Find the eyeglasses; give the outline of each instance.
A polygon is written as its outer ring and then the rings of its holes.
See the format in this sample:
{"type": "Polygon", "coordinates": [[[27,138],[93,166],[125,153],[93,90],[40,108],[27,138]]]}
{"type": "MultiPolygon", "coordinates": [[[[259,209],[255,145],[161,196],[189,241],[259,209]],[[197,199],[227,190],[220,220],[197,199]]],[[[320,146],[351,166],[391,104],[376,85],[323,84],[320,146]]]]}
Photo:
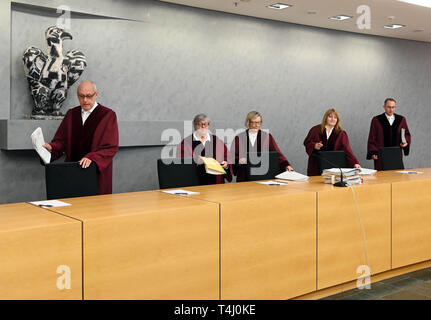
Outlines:
{"type": "Polygon", "coordinates": [[[81,99],[86,99],[84,98],[90,99],[94,97],[96,93],[95,91],[93,94],[81,95],[83,94],[78,94],[78,97],[81,99]]]}
{"type": "Polygon", "coordinates": [[[249,121],[249,124],[252,125],[259,125],[263,122],[261,121],[249,121]]]}
{"type": "Polygon", "coordinates": [[[204,127],[209,127],[209,122],[201,122],[197,124],[197,126],[204,127]]]}

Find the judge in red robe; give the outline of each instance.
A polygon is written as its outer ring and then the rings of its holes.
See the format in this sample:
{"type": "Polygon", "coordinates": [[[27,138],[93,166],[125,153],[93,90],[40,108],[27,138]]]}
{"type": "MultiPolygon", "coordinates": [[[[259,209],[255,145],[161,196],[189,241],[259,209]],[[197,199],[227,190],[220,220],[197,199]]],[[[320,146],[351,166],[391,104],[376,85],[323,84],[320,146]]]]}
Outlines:
{"type": "Polygon", "coordinates": [[[197,167],[199,182],[201,185],[216,184],[224,183],[225,178],[229,183],[232,179],[231,157],[228,149],[221,139],[209,132],[210,119],[204,114],[199,114],[194,117],[193,124],[195,130],[193,134],[183,139],[181,143],[178,145],[176,153],[178,158],[193,158],[198,165],[197,167]],[[226,174],[222,175],[213,175],[205,173],[205,168],[199,156],[207,157],[216,159],[226,171],[226,174]]]}
{"type": "Polygon", "coordinates": [[[261,114],[256,111],[252,111],[247,114],[245,125],[248,129],[244,132],[242,132],[235,137],[231,147],[231,154],[234,154],[234,160],[233,171],[237,178],[237,182],[247,181],[246,172],[246,168],[245,164],[247,163],[248,156],[250,152],[269,152],[273,151],[278,153],[278,157],[280,168],[283,171],[287,170],[294,171],[287,159],[282,153],[277,145],[275,140],[271,134],[261,130],[262,118],[261,114]]]}
{"type": "Polygon", "coordinates": [[[98,169],[98,184],[99,194],[108,194],[112,193],[112,167],[113,158],[118,150],[119,138],[116,114],[112,110],[97,103],[96,99],[98,95],[95,85],[89,81],[82,81],[78,88],[78,98],[81,105],[68,110],[57,131],[53,139],[50,143],[45,143],[44,147],[51,152],[51,161],[57,160],[66,152],[66,162],[73,162],[77,161],[84,168],[88,168],[93,160],[96,164],[98,169]]]}
{"type": "Polygon", "coordinates": [[[359,162],[351,150],[347,133],[340,127],[340,117],[338,112],[334,109],[328,109],[322,119],[322,123],[311,128],[307,136],[304,141],[304,145],[307,153],[309,155],[307,171],[307,176],[313,176],[320,175],[320,170],[318,158],[313,155],[318,151],[335,151],[340,150],[345,152],[347,163],[349,167],[360,168],[359,162]]]}
{"type": "Polygon", "coordinates": [[[383,107],[385,111],[384,113],[374,117],[371,122],[368,140],[367,151],[367,159],[374,159],[374,168],[377,170],[382,170],[382,164],[378,154],[380,148],[400,146],[400,155],[402,159],[403,152],[405,156],[409,155],[409,150],[411,142],[411,137],[405,117],[395,114],[396,102],[393,98],[387,98],[384,103],[383,107]],[[405,129],[405,135],[406,143],[402,143],[401,134],[402,129],[405,129]]]}

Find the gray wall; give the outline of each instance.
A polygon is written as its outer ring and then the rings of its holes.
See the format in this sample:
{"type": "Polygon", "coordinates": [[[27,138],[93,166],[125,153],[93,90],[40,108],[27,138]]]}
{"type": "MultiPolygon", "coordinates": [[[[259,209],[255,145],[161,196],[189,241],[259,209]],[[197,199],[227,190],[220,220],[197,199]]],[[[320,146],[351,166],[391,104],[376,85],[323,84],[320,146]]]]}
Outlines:
{"type": "MultiPolygon", "coordinates": [[[[398,100],[397,112],[407,117],[413,140],[410,156],[404,160],[407,167],[430,167],[431,149],[425,126],[431,114],[429,103],[431,99],[431,44],[349,33],[252,18],[151,1],[118,1],[112,0],[82,1],[18,1],[11,6],[2,1],[0,36],[3,44],[0,50],[2,76],[0,82],[0,119],[21,119],[32,112],[32,103],[21,63],[22,51],[31,44],[45,49],[44,29],[55,24],[58,16],[55,12],[57,5],[68,4],[74,12],[70,31],[75,39],[65,44],[65,49],[80,49],[86,54],[89,63],[81,79],[92,79],[97,83],[100,96],[99,102],[114,109],[120,121],[155,121],[190,120],[196,113],[205,112],[221,127],[241,128],[247,112],[255,108],[263,114],[264,127],[270,129],[281,149],[297,171],[306,173],[306,156],[302,142],[310,127],[320,122],[325,110],[332,106],[340,110],[342,125],[349,135],[351,145],[362,166],[372,167],[372,162],[365,160],[366,144],[371,116],[382,112],[383,99],[391,95],[398,100]]],[[[0,203],[41,199],[45,196],[43,171],[33,151],[0,151],[0,203]]],[[[155,159],[159,157],[162,143],[158,146],[144,146],[129,148],[121,148],[114,161],[114,192],[125,192],[158,188],[155,159]]],[[[76,83],[61,111],[65,111],[78,103],[74,94],[76,83]]]]}

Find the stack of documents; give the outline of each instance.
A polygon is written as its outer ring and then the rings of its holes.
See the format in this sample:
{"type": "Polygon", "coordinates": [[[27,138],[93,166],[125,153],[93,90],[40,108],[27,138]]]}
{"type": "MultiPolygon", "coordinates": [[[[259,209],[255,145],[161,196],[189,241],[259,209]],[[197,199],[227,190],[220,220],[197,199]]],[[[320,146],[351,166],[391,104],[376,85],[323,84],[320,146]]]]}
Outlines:
{"type": "Polygon", "coordinates": [[[360,168],[359,170],[359,174],[362,175],[374,175],[377,171],[378,170],[364,168],[360,168]]]}
{"type": "Polygon", "coordinates": [[[206,173],[214,175],[219,175],[226,174],[225,170],[223,168],[220,164],[216,159],[212,158],[203,157],[201,156],[202,161],[204,162],[206,173]]]}
{"type": "MultiPolygon", "coordinates": [[[[362,179],[359,174],[359,169],[345,168],[341,168],[343,177],[343,181],[344,181],[349,185],[355,185],[362,184],[362,179]]],[[[323,170],[322,174],[325,183],[332,184],[341,181],[341,173],[339,168],[330,168],[332,169],[327,169],[323,170]]]]}
{"type": "Polygon", "coordinates": [[[286,171],[276,176],[275,178],[279,179],[295,181],[305,181],[309,179],[309,177],[307,176],[294,171],[286,171]]]}
{"type": "Polygon", "coordinates": [[[31,137],[32,143],[34,148],[42,159],[45,164],[46,164],[50,163],[51,157],[51,153],[41,145],[45,143],[43,135],[42,130],[39,126],[31,135],[31,137]]]}

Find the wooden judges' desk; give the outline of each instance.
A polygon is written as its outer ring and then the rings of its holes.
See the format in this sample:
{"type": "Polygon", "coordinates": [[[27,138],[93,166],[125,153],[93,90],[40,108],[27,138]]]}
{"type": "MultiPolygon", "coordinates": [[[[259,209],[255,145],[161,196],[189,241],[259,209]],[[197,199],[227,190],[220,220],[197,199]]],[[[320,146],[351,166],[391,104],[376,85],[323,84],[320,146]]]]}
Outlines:
{"type": "Polygon", "coordinates": [[[25,203],[0,205],[0,299],[82,299],[82,258],[81,223],[73,219],[59,215],[47,210],[25,203]]]}
{"type": "Polygon", "coordinates": [[[63,199],[72,206],[52,208],[59,213],[83,222],[83,255],[84,299],[219,299],[219,206],[215,203],[199,201],[183,197],[170,195],[157,191],[141,192],[63,199]]]}
{"type": "Polygon", "coordinates": [[[212,186],[188,187],[187,190],[198,192],[200,194],[188,196],[192,198],[220,203],[221,293],[221,299],[286,299],[314,291],[316,286],[316,193],[291,188],[290,185],[282,186],[271,186],[259,184],[255,182],[245,182],[212,186]]]}
{"type": "MultiPolygon", "coordinates": [[[[403,174],[387,171],[364,177],[364,184],[350,188],[338,188],[323,183],[322,177],[312,177],[306,182],[290,182],[285,186],[268,186],[250,182],[184,188],[200,194],[187,196],[168,195],[159,191],[151,191],[67,199],[62,199],[73,206],[45,210],[26,204],[0,205],[0,223],[0,250],[3,259],[9,263],[0,267],[0,294],[2,298],[73,298],[59,291],[51,296],[46,284],[52,275],[43,273],[46,266],[51,271],[51,265],[68,264],[76,270],[74,259],[67,260],[74,250],[59,250],[78,242],[72,232],[62,230],[74,226],[81,231],[82,223],[83,299],[314,299],[355,287],[360,273],[359,266],[368,265],[375,281],[431,266],[431,169],[415,169],[425,174],[403,174]],[[28,272],[33,281],[24,289],[14,287],[28,272]],[[14,247],[31,253],[24,259],[14,247]],[[54,211],[59,214],[56,221],[42,220],[55,217],[54,211]],[[36,270],[26,268],[36,262],[36,270]],[[39,252],[36,259],[33,251],[36,247],[39,252]],[[14,222],[15,217],[20,217],[20,223],[14,222]]],[[[79,279],[72,276],[72,288],[79,288],[79,279]]]]}

